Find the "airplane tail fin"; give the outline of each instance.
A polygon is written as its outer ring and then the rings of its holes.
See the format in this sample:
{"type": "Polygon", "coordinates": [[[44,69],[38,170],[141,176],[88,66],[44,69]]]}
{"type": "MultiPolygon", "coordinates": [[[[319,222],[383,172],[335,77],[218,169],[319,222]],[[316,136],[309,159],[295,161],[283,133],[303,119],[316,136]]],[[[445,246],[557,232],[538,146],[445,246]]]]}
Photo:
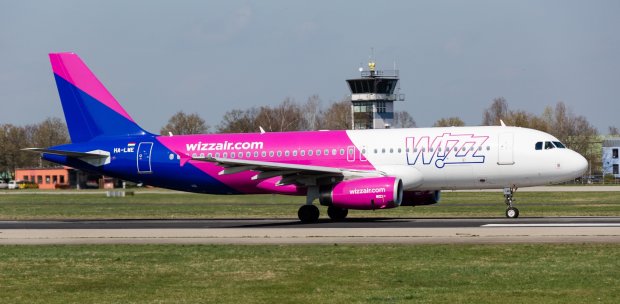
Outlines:
{"type": "Polygon", "coordinates": [[[135,122],[84,63],[76,53],[50,53],[49,55],[70,136],[73,143],[85,142],[99,136],[142,135],[150,134],[138,126],[135,122]]]}

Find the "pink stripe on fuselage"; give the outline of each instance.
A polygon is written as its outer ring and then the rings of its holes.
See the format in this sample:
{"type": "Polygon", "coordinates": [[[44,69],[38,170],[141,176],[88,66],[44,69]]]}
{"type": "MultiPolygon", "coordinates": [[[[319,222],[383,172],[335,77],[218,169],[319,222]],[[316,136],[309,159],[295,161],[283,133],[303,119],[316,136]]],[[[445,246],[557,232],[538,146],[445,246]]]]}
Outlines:
{"type": "MultiPolygon", "coordinates": [[[[368,160],[360,160],[360,151],[355,147],[345,131],[315,131],[311,132],[286,132],[255,134],[219,134],[176,136],[157,136],[158,141],[173,152],[178,153],[184,153],[190,156],[218,156],[222,158],[232,158],[230,153],[235,153],[234,159],[241,159],[272,162],[319,166],[348,169],[367,170],[374,170],[374,166],[368,160]],[[354,157],[348,156],[350,147],[354,152],[354,157]],[[316,154],[317,149],[321,151],[320,155],[316,154]],[[312,156],[307,152],[312,149],[312,156]],[[324,151],[328,149],[328,156],[324,151]],[[300,152],[304,150],[304,157],[300,152]],[[345,154],[340,154],[343,149],[345,154]],[[262,156],[264,151],[267,156],[262,156]],[[274,156],[269,156],[272,151],[274,156]],[[249,151],[250,157],[246,156],[249,151]],[[241,158],[238,153],[242,153],[241,158]]],[[[223,168],[209,162],[191,161],[188,165],[192,165],[220,181],[237,190],[244,193],[266,193],[265,188],[260,189],[255,186],[264,180],[250,180],[258,173],[249,171],[226,175],[217,175],[223,168]]]]}
{"type": "Polygon", "coordinates": [[[100,102],[129,120],[133,122],[134,121],[84,63],[77,54],[71,53],[50,53],[49,55],[52,66],[53,72],[100,102]]]}

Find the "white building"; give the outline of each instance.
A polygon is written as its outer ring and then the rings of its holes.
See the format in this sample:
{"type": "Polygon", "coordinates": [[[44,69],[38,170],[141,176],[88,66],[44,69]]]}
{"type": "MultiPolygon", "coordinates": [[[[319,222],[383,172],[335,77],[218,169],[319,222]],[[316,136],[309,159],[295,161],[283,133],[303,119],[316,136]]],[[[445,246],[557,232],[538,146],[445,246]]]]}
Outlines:
{"type": "Polygon", "coordinates": [[[611,138],[603,141],[602,148],[602,153],[603,175],[613,174],[615,178],[620,178],[620,167],[619,169],[620,161],[619,155],[620,143],[620,138],[611,138]]]}

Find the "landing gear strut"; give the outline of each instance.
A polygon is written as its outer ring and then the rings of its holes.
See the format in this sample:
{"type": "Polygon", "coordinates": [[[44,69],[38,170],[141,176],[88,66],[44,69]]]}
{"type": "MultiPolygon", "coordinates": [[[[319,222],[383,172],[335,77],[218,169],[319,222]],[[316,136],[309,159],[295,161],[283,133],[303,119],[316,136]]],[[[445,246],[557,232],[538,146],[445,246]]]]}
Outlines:
{"type": "Polygon", "coordinates": [[[312,187],[308,187],[308,191],[306,199],[306,204],[300,207],[298,211],[298,217],[302,223],[314,223],[318,222],[320,214],[319,208],[317,206],[313,205],[313,201],[319,196],[318,187],[313,185],[312,187]]]}
{"type": "Polygon", "coordinates": [[[504,188],[504,192],[505,202],[508,207],[507,208],[505,214],[507,218],[518,218],[519,214],[519,210],[515,207],[513,206],[513,202],[515,199],[514,200],[513,195],[517,190],[518,188],[514,184],[512,187],[508,187],[504,188]]]}

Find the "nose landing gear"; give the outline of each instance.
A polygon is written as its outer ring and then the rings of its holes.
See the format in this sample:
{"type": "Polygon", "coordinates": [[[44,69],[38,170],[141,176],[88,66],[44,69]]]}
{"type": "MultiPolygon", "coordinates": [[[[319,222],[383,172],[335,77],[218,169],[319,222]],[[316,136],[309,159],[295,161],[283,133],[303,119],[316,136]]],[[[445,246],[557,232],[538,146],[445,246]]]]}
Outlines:
{"type": "Polygon", "coordinates": [[[518,218],[519,214],[519,210],[515,207],[513,205],[514,200],[513,195],[517,190],[519,188],[514,185],[512,187],[508,187],[504,188],[504,192],[505,202],[508,207],[507,208],[505,214],[507,218],[518,218]]]}

